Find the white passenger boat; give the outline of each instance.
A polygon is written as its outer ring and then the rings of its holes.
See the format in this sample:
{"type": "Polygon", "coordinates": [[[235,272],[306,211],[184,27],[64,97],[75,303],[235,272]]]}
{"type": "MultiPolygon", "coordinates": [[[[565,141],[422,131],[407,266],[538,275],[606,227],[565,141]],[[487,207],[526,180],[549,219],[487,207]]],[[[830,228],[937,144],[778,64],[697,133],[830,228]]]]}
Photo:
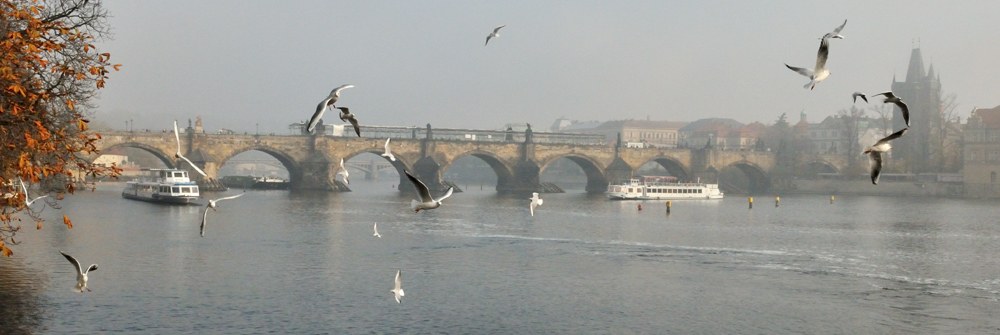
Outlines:
{"type": "Polygon", "coordinates": [[[121,195],[127,199],[166,203],[183,204],[188,204],[199,198],[199,192],[198,185],[189,179],[188,171],[175,169],[146,169],[142,170],[148,173],[138,181],[128,181],[121,195]]]}
{"type": "Polygon", "coordinates": [[[689,183],[678,183],[676,177],[646,176],[640,176],[624,181],[620,184],[613,184],[609,185],[606,193],[609,199],[616,200],[689,200],[722,199],[723,195],[717,184],[689,183]]]}

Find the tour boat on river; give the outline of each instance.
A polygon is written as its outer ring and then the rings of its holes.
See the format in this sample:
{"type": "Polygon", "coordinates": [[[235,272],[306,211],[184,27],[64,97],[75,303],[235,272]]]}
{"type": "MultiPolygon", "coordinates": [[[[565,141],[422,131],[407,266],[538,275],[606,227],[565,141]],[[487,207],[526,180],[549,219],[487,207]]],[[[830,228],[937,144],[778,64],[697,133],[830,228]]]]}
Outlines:
{"type": "Polygon", "coordinates": [[[189,179],[188,171],[176,169],[144,169],[148,174],[138,181],[131,181],[127,182],[121,196],[127,199],[176,204],[189,204],[199,198],[199,189],[197,184],[189,179]]]}
{"type": "Polygon", "coordinates": [[[678,183],[676,177],[648,176],[639,176],[617,184],[609,185],[606,193],[609,199],[616,200],[706,200],[723,199],[723,194],[717,184],[689,183],[678,183]]]}

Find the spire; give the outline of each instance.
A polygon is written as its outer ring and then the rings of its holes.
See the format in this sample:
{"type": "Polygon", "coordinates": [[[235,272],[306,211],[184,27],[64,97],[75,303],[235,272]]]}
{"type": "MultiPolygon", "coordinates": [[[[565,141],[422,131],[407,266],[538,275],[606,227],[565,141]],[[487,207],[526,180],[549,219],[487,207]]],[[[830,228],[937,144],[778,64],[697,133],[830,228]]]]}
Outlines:
{"type": "Polygon", "coordinates": [[[933,64],[932,62],[927,73],[927,78],[931,79],[935,78],[935,74],[933,64]]]}
{"type": "Polygon", "coordinates": [[[906,77],[906,82],[916,82],[923,79],[928,75],[925,73],[920,47],[912,49],[906,77]]]}

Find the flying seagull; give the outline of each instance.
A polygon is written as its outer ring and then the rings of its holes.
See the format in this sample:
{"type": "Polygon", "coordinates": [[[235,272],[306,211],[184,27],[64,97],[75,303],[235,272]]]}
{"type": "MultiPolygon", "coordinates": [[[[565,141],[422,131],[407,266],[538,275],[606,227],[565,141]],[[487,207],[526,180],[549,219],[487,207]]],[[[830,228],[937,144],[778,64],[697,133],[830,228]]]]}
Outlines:
{"type": "Polygon", "coordinates": [[[873,96],[885,95],[885,99],[882,103],[893,103],[901,109],[901,111],[905,125],[908,127],[910,126],[909,119],[909,114],[907,105],[900,98],[895,96],[891,91],[887,91],[873,96]]]}
{"type": "Polygon", "coordinates": [[[387,138],[387,140],[384,147],[384,153],[380,155],[380,156],[388,158],[391,161],[396,161],[395,157],[394,156],[391,152],[389,144],[391,138],[387,138]]]}
{"type": "Polygon", "coordinates": [[[77,271],[77,283],[73,291],[79,292],[83,292],[84,289],[91,291],[87,286],[88,278],[88,273],[91,271],[95,271],[99,268],[97,264],[92,264],[88,269],[84,270],[78,260],[71,256],[61,251],[59,251],[63,256],[73,264],[77,271]]]}
{"type": "Polygon", "coordinates": [[[795,67],[784,64],[790,69],[797,72],[802,75],[810,78],[812,80],[803,87],[805,88],[813,89],[815,85],[828,77],[831,73],[825,67],[829,52],[829,39],[823,38],[818,50],[815,69],[811,69],[795,67]]]}
{"type": "Polygon", "coordinates": [[[533,192],[531,198],[529,198],[531,201],[529,205],[530,209],[531,216],[533,216],[534,211],[536,207],[542,205],[543,203],[543,199],[540,199],[537,192],[533,192]]]}
{"type": "Polygon", "coordinates": [[[233,199],[241,196],[245,194],[245,190],[244,193],[239,194],[232,196],[220,198],[212,200],[209,200],[203,214],[203,220],[200,227],[200,233],[203,238],[207,222],[207,217],[208,209],[213,209],[211,210],[216,211],[217,203],[218,201],[233,199]]]}
{"type": "Polygon", "coordinates": [[[343,157],[340,162],[339,170],[336,175],[343,178],[344,182],[344,183],[349,185],[349,179],[348,181],[349,173],[344,165],[344,162],[343,157]]]}
{"type": "Polygon", "coordinates": [[[35,201],[48,197],[48,195],[40,196],[29,200],[28,195],[28,191],[23,181],[18,176],[18,179],[21,184],[25,197],[25,204],[30,207],[35,201]]]}
{"type": "Polygon", "coordinates": [[[852,96],[853,96],[853,100],[856,104],[856,101],[857,97],[861,97],[867,104],[868,102],[868,101],[865,94],[861,92],[854,92],[852,96]]]}
{"type": "Polygon", "coordinates": [[[354,85],[343,85],[332,90],[328,97],[319,103],[316,110],[314,114],[311,118],[306,130],[311,133],[315,128],[319,121],[322,117],[326,109],[330,106],[337,107],[333,104],[339,99],[339,92],[344,89],[354,87],[354,85]]]}
{"type": "Polygon", "coordinates": [[[359,138],[360,136],[360,130],[358,122],[354,115],[350,113],[348,107],[336,107],[337,109],[341,110],[340,119],[345,122],[349,122],[353,127],[359,138]]]}
{"type": "Polygon", "coordinates": [[[378,231],[377,226],[377,222],[373,225],[374,232],[373,236],[381,238],[381,236],[378,231]]]}
{"type": "Polygon", "coordinates": [[[428,210],[437,208],[442,205],[441,201],[451,196],[453,192],[453,187],[449,187],[445,194],[438,198],[433,198],[430,193],[429,190],[425,184],[405,170],[403,171],[416,189],[419,201],[415,199],[411,201],[411,208],[417,212],[421,210],[428,210]]]}
{"type": "Polygon", "coordinates": [[[501,28],[505,27],[505,25],[501,25],[501,26],[496,27],[491,34],[487,36],[486,42],[484,45],[484,46],[488,44],[488,41],[492,38],[501,36],[498,33],[498,32],[501,28]]]}
{"type": "Polygon", "coordinates": [[[908,128],[904,128],[878,141],[863,153],[869,155],[870,171],[872,183],[877,185],[882,167],[882,158],[881,154],[891,149],[890,141],[898,138],[904,135],[908,128]]]}
{"type": "Polygon", "coordinates": [[[823,39],[835,38],[839,39],[843,39],[845,37],[839,34],[842,29],[843,29],[847,22],[846,18],[844,22],[844,23],[838,27],[834,29],[834,31],[830,33],[825,34],[822,38],[823,39]]]}
{"type": "Polygon", "coordinates": [[[400,298],[404,296],[405,296],[403,289],[401,287],[401,275],[400,270],[397,270],[397,274],[395,275],[394,286],[394,287],[390,292],[394,294],[395,299],[399,304],[400,302],[400,298]]]}
{"type": "Polygon", "coordinates": [[[207,175],[197,166],[188,159],[181,154],[181,149],[179,137],[179,132],[176,119],[174,122],[174,129],[175,137],[177,145],[177,151],[175,154],[175,158],[180,158],[189,163],[189,165],[193,168],[200,174],[207,177],[207,175]]]}

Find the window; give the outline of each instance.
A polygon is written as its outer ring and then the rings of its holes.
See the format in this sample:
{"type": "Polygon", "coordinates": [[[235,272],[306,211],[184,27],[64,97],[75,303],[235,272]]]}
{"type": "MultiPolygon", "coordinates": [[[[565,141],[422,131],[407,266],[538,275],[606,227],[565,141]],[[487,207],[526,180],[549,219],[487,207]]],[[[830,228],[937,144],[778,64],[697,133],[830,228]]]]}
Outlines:
{"type": "Polygon", "coordinates": [[[180,193],[180,188],[178,187],[172,187],[172,193],[180,193]]]}
{"type": "Polygon", "coordinates": [[[973,152],[970,152],[970,161],[975,161],[977,158],[977,153],[975,151],[971,151],[973,152]]]}
{"type": "Polygon", "coordinates": [[[995,151],[988,153],[987,161],[995,161],[1000,160],[1000,152],[995,151]]]}
{"type": "Polygon", "coordinates": [[[996,183],[997,176],[997,172],[993,171],[995,172],[991,172],[990,178],[990,182],[992,183],[996,183]]]}
{"type": "Polygon", "coordinates": [[[196,193],[198,192],[198,188],[199,187],[195,186],[193,187],[192,188],[192,193],[196,193]]]}
{"type": "Polygon", "coordinates": [[[992,142],[997,142],[999,139],[1000,141],[1000,134],[994,133],[993,133],[989,135],[989,141],[992,142]]]}

